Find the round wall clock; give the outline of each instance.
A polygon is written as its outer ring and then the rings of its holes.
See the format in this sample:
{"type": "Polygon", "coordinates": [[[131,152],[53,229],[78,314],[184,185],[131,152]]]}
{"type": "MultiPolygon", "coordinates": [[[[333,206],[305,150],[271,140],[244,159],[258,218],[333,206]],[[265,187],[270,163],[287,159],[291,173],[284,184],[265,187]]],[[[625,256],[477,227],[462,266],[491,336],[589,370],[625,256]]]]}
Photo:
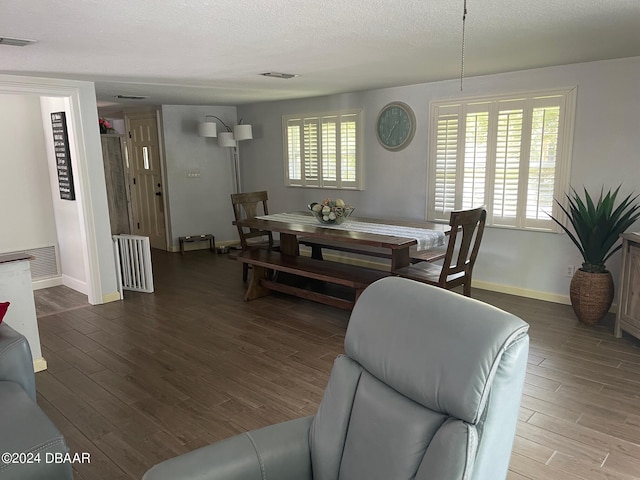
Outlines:
{"type": "Polygon", "coordinates": [[[392,102],[383,107],[378,116],[376,124],[376,132],[378,140],[383,147],[391,151],[397,151],[406,147],[411,141],[415,133],[415,116],[412,110],[407,104],[400,102],[392,102]]]}

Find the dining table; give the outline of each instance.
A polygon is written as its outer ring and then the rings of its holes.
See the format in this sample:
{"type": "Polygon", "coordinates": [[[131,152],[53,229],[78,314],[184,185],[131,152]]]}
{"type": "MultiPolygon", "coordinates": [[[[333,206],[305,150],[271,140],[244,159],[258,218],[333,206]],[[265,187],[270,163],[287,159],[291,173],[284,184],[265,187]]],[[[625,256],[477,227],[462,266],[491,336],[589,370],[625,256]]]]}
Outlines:
{"type": "Polygon", "coordinates": [[[390,275],[392,270],[410,265],[412,251],[426,251],[443,246],[450,225],[415,220],[350,217],[341,224],[322,224],[309,212],[298,212],[269,214],[232,222],[242,227],[278,233],[280,245],[278,253],[255,250],[241,252],[236,258],[240,261],[253,266],[245,300],[253,300],[276,290],[344,308],[352,308],[359,295],[366,286],[381,277],[390,275]],[[300,242],[308,242],[318,246],[328,245],[333,249],[343,245],[346,251],[368,255],[385,256],[391,260],[389,270],[374,269],[338,262],[321,260],[300,255],[300,242]],[[304,277],[346,287],[355,292],[355,296],[345,301],[330,295],[310,291],[297,285],[284,285],[267,272],[293,273],[296,278],[304,277]]]}
{"type": "Polygon", "coordinates": [[[349,217],[343,224],[322,224],[309,212],[280,213],[260,216],[241,221],[242,226],[277,232],[280,238],[280,252],[286,255],[299,255],[299,238],[316,240],[320,244],[325,241],[332,245],[341,244],[350,246],[352,251],[357,252],[359,248],[361,253],[366,254],[377,250],[389,253],[391,260],[391,270],[410,265],[410,247],[419,252],[439,247],[444,244],[445,236],[450,229],[449,225],[424,221],[400,219],[357,217],[349,217]]]}

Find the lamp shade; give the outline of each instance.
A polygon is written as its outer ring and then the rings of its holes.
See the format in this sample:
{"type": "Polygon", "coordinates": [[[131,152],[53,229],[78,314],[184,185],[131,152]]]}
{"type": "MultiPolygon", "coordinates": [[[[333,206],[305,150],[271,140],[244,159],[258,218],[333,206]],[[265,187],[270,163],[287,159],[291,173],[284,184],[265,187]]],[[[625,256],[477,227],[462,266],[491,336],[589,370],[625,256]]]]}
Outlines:
{"type": "Polygon", "coordinates": [[[233,131],[233,135],[236,141],[251,139],[253,138],[252,131],[252,126],[245,124],[234,125],[233,131]]]}
{"type": "Polygon", "coordinates": [[[199,136],[204,137],[217,137],[217,126],[215,122],[210,122],[207,121],[199,123],[198,130],[199,136]]]}
{"type": "Polygon", "coordinates": [[[218,136],[218,142],[219,146],[226,147],[235,147],[236,145],[236,141],[234,138],[233,132],[221,132],[218,136]]]}

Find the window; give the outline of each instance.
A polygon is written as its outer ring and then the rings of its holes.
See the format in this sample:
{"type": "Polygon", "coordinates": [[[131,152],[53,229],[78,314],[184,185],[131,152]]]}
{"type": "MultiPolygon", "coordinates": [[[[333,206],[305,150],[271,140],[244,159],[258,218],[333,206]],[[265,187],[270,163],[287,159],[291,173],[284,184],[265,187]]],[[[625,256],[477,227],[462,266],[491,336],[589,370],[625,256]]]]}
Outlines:
{"type": "Polygon", "coordinates": [[[361,110],[355,111],[335,112],[313,115],[292,115],[283,117],[285,164],[285,185],[290,186],[339,188],[340,189],[363,189],[360,140],[361,110]]]}
{"type": "Polygon", "coordinates": [[[432,102],[430,111],[429,194],[427,210],[429,220],[448,220],[451,210],[472,208],[485,204],[488,210],[487,225],[532,229],[555,230],[555,225],[548,214],[557,214],[554,198],[560,198],[568,188],[570,152],[573,134],[573,120],[575,109],[575,89],[560,91],[533,93],[516,96],[467,99],[463,101],[448,101],[432,102]]]}

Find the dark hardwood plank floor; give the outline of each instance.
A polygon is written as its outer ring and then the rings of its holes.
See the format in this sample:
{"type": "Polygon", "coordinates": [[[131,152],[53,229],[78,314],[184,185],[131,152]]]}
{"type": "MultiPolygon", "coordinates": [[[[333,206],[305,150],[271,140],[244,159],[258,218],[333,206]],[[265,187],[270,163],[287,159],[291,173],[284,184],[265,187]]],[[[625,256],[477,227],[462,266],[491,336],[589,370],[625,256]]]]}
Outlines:
{"type": "MultiPolygon", "coordinates": [[[[341,352],[349,312],[278,294],[247,303],[242,301],[245,288],[241,280],[241,265],[203,249],[182,255],[153,251],[155,294],[125,292],[125,301],[96,306],[87,305],[86,297],[61,286],[35,292],[43,353],[49,369],[36,375],[39,403],[65,435],[72,452],[90,452],[92,463],[75,465],[76,479],[138,479],[155,463],[246,430],[314,413],[323,392],[334,357],[341,352]]],[[[529,366],[509,475],[510,480],[598,479],[621,480],[640,479],[640,343],[631,337],[613,338],[611,317],[596,327],[579,326],[568,306],[475,290],[474,297],[514,313],[531,324],[529,366]]]]}

